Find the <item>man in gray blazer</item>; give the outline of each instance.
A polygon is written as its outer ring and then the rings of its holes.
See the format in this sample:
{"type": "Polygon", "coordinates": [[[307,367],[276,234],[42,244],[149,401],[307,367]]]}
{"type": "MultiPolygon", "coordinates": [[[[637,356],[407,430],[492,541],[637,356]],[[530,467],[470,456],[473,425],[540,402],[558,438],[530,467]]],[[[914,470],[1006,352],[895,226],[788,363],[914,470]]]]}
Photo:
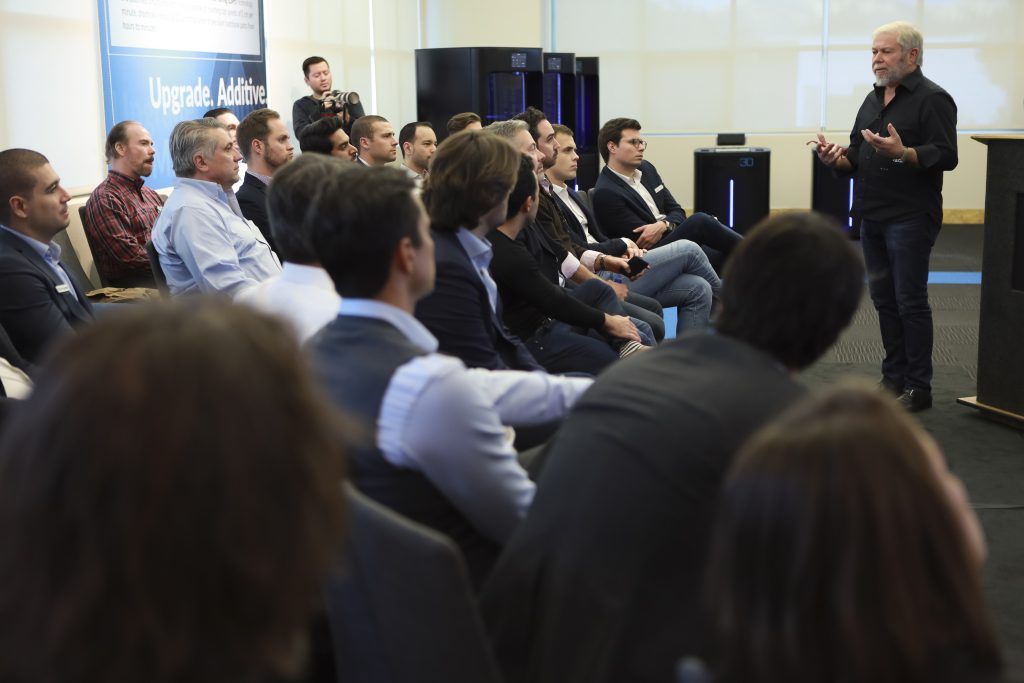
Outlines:
{"type": "Polygon", "coordinates": [[[47,345],[55,338],[70,331],[73,326],[91,321],[93,312],[84,292],[60,263],[61,249],[52,239],[70,224],[68,205],[70,194],[61,186],[59,176],[42,154],[28,149],[9,149],[0,152],[0,323],[7,332],[17,351],[29,362],[36,363],[47,345]]]}

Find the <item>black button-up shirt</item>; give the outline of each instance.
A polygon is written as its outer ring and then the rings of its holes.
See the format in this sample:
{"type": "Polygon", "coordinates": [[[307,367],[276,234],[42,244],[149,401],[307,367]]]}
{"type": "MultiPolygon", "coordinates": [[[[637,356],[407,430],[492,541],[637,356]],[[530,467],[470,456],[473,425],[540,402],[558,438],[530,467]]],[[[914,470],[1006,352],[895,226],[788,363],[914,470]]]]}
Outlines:
{"type": "Polygon", "coordinates": [[[876,86],[867,96],[858,113],[852,130],[850,147],[847,157],[857,173],[853,212],[856,217],[879,221],[889,221],[925,214],[940,224],[942,219],[942,172],[955,168],[958,162],[956,132],[956,105],[948,93],[921,73],[918,67],[903,79],[888,105],[884,104],[885,86],[876,86]],[[893,124],[904,145],[916,149],[918,166],[892,159],[878,153],[862,138],[861,129],[868,129],[887,138],[889,122],[893,124]]]}

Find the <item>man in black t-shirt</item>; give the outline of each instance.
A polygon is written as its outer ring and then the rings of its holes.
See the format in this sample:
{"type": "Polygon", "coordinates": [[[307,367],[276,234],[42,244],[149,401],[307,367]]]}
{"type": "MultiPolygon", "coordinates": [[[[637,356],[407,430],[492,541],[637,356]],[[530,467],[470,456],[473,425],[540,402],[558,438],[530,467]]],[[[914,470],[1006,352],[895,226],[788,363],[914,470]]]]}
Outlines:
{"type": "Polygon", "coordinates": [[[320,119],[337,115],[340,119],[347,134],[354,120],[364,115],[364,109],[355,92],[346,95],[355,95],[355,102],[343,102],[337,97],[333,89],[333,80],[329,65],[326,59],[320,56],[311,56],[303,61],[304,82],[311,88],[312,93],[295,101],[292,114],[293,126],[296,138],[300,138],[303,128],[320,119]]]}

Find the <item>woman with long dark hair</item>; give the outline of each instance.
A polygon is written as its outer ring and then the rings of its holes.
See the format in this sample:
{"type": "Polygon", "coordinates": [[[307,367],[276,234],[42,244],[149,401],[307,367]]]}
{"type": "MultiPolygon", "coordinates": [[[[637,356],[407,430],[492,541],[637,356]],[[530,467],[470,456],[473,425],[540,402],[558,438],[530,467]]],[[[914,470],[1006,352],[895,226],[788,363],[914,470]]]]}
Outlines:
{"type": "Polygon", "coordinates": [[[845,387],[808,400],[755,436],[742,450],[723,490],[708,573],[708,599],[713,641],[713,667],[715,683],[923,683],[996,680],[1001,667],[1000,651],[981,588],[980,569],[986,552],[982,534],[961,482],[948,470],[935,442],[890,400],[867,388],[845,387]]]}

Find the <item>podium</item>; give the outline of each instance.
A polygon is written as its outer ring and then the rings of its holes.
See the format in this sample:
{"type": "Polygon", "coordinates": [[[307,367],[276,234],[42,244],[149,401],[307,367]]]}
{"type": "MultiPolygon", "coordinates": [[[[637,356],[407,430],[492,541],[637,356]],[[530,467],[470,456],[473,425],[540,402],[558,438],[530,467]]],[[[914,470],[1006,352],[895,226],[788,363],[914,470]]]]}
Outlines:
{"type": "Polygon", "coordinates": [[[989,415],[1024,426],[1024,295],[1024,135],[977,135],[972,138],[988,147],[984,233],[977,375],[977,396],[958,399],[959,403],[977,408],[989,415]]]}

